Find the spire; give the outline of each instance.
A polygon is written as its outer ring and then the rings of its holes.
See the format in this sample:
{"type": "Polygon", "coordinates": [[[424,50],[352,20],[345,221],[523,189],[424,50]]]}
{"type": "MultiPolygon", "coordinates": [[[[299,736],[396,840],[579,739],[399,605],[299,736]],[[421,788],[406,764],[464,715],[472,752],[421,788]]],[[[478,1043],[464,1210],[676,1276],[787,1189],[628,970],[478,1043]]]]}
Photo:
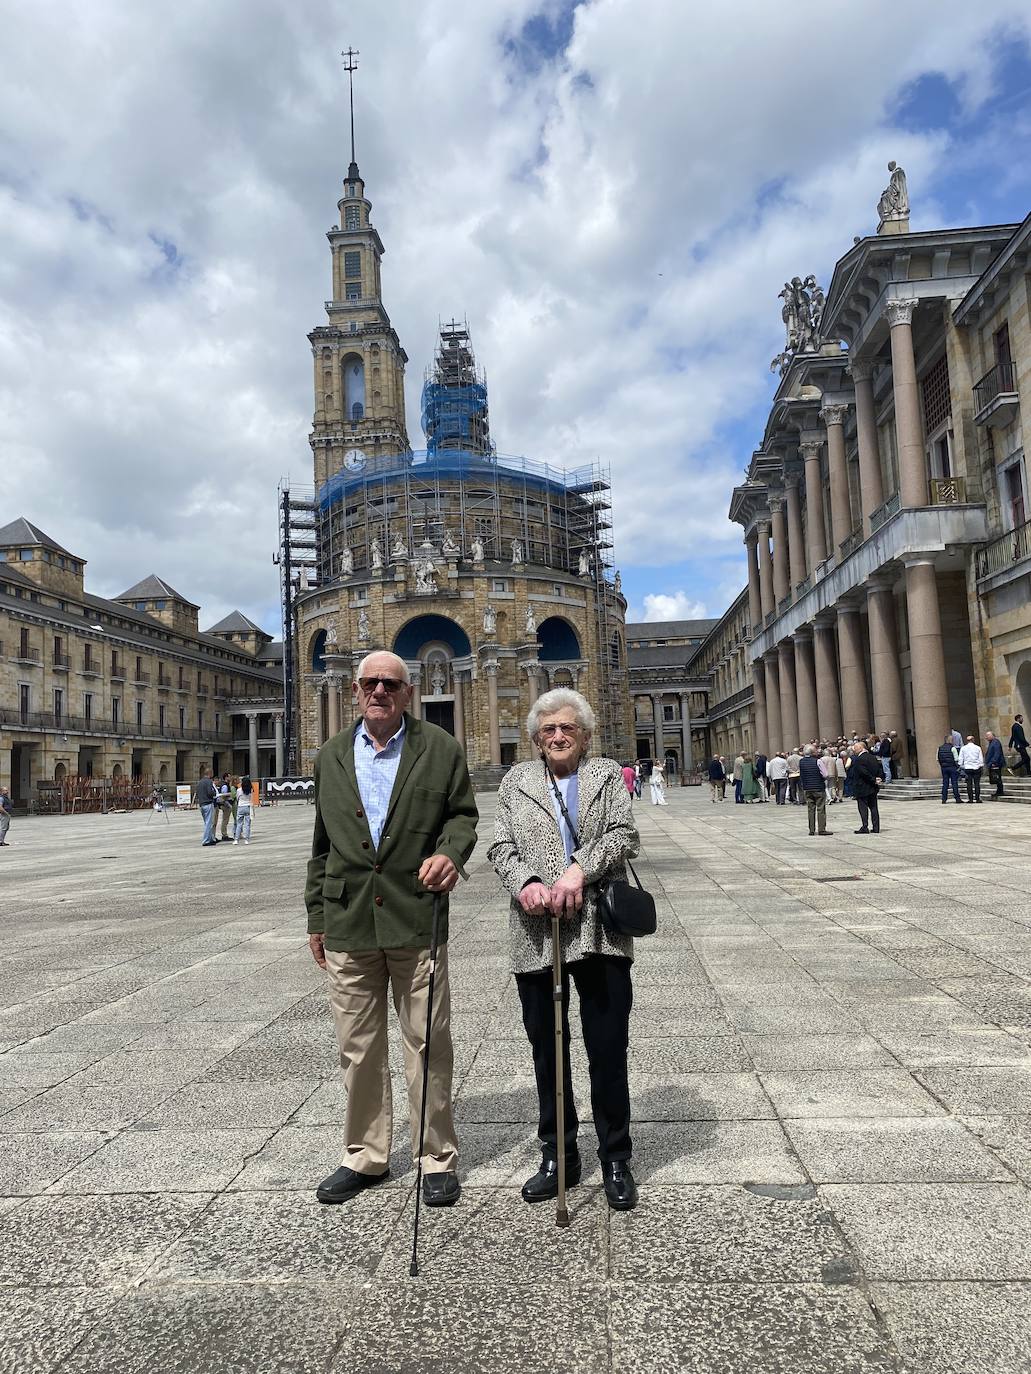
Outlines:
{"type": "Polygon", "coordinates": [[[347,181],[354,181],[360,178],[359,170],[356,162],[355,147],[353,90],[353,75],[357,68],[357,59],[359,52],[350,47],[340,55],[345,59],[344,69],[349,76],[351,157],[348,172],[347,181]]]}

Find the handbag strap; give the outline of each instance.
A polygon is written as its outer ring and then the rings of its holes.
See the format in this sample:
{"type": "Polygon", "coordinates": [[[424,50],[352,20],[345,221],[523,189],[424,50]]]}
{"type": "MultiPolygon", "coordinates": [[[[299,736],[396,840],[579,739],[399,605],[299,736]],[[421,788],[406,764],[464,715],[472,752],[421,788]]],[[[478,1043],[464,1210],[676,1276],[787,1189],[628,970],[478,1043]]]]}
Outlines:
{"type": "MultiPolygon", "coordinates": [[[[560,789],[546,759],[542,758],[542,762],[552,789],[558,802],[561,813],[569,830],[575,849],[579,849],[581,845],[580,837],[571,819],[560,789]]],[[[625,862],[638,888],[643,890],[642,885],[628,857],[625,862]]]]}

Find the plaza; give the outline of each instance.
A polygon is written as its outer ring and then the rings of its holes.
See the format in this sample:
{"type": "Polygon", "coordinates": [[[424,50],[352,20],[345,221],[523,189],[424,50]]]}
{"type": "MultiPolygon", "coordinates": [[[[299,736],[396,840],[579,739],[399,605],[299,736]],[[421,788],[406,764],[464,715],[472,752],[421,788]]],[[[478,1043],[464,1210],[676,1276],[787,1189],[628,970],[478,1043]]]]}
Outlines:
{"type": "MultiPolygon", "coordinates": [[[[571,1228],[557,1231],[551,1208],[523,1205],[518,1187],[535,1165],[535,1088],[506,951],[506,902],[485,860],[494,798],[481,796],[481,842],[452,904],[451,957],[462,1202],[422,1216],[421,1277],[408,1277],[415,1173],[408,1154],[399,1044],[394,1037],[395,1145],[390,1183],[344,1207],[320,1208],[313,1187],[337,1162],[343,1099],[321,973],[307,952],[301,892],[314,812],[301,804],[261,810],[250,848],[201,850],[197,813],[16,818],[3,862],[4,934],[0,954],[0,1264],[4,1311],[0,1370],[26,1374],[365,1371],[643,1371],[1016,1374],[1031,1365],[1031,868],[1023,807],[883,803],[883,834],[857,837],[851,804],[830,808],[831,840],[808,839],[803,807],[712,805],[705,789],[672,789],[666,810],[639,805],[643,880],[659,897],[659,935],[638,945],[630,1055],[638,1209],[609,1213],[596,1164],[570,1196],[571,1228]]],[[[573,1042],[585,1161],[593,1158],[584,1054],[573,1042]]]]}

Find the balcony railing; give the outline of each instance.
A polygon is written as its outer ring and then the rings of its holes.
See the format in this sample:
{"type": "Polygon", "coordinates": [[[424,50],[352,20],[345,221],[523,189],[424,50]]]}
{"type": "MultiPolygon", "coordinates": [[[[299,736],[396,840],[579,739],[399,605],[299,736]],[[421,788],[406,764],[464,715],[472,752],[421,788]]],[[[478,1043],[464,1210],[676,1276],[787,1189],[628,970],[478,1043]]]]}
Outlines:
{"type": "Polygon", "coordinates": [[[978,579],[1006,570],[1031,558],[1031,521],[1028,521],[977,550],[975,556],[975,574],[978,579]]]}
{"type": "Polygon", "coordinates": [[[81,670],[82,675],[95,676],[100,676],[102,671],[100,663],[91,659],[83,659],[81,670]]]}
{"type": "Polygon", "coordinates": [[[929,484],[930,505],[952,505],[965,503],[967,499],[965,479],[961,477],[950,477],[946,478],[931,478],[929,484]]]}
{"type": "Polygon", "coordinates": [[[871,532],[876,531],[890,518],[900,510],[900,493],[896,492],[870,514],[870,522],[871,532]]]}
{"type": "Polygon", "coordinates": [[[52,656],[52,666],[56,669],[68,669],[70,666],[70,656],[66,654],[55,651],[52,656]]]}
{"type": "Polygon", "coordinates": [[[167,689],[172,687],[172,679],[167,675],[159,673],[157,684],[159,688],[167,689]]]}
{"type": "Polygon", "coordinates": [[[63,713],[22,711],[17,708],[0,709],[0,725],[68,734],[72,733],[94,736],[115,736],[124,738],[203,742],[212,741],[231,743],[231,736],[227,725],[219,730],[190,728],[182,729],[176,727],[138,724],[134,721],[116,721],[95,717],[70,716],[63,713]]]}
{"type": "Polygon", "coordinates": [[[998,363],[975,384],[974,397],[975,423],[1002,426],[1010,424],[1020,406],[1016,383],[1016,368],[1012,362],[998,363]]]}
{"type": "Polygon", "coordinates": [[[125,681],[125,666],[116,660],[112,660],[110,675],[112,681],[125,681]]]}
{"type": "Polygon", "coordinates": [[[776,610],[778,615],[783,614],[789,607],[792,603],[792,598],[790,594],[789,594],[778,601],[776,610]]]}
{"type": "Polygon", "coordinates": [[[151,673],[141,670],[136,670],[133,675],[133,684],[146,686],[151,683],[151,673]]]}
{"type": "Polygon", "coordinates": [[[19,645],[12,649],[11,657],[15,662],[38,664],[40,663],[40,651],[19,645]]]}

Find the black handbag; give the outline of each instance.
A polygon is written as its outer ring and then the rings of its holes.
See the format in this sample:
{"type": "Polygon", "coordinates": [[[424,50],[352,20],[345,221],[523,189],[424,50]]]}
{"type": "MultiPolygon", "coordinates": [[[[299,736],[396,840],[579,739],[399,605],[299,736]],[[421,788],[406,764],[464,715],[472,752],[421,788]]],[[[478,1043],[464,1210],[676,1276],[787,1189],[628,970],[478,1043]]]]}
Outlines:
{"type": "MultiPolygon", "coordinates": [[[[633,884],[624,879],[602,879],[597,885],[598,907],[603,926],[609,935],[636,938],[655,933],[657,928],[657,916],[654,898],[643,888],[633,867],[628,858],[626,865],[634,880],[633,884]]],[[[543,760],[547,775],[576,849],[580,848],[580,838],[572,822],[562,796],[547,761],[543,760]]]]}

